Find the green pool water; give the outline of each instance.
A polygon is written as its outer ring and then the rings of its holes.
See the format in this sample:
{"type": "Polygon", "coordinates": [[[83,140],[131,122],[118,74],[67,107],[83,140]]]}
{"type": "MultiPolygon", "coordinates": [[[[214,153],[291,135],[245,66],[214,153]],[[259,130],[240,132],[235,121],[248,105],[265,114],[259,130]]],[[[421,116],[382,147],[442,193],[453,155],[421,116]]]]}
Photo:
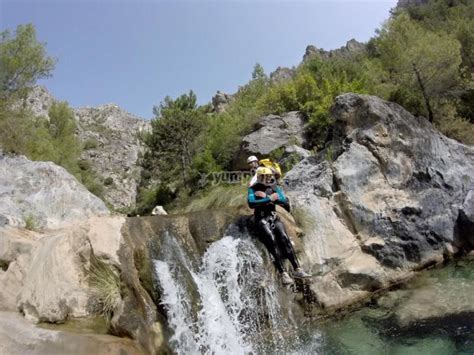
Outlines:
{"type": "Polygon", "coordinates": [[[438,268],[427,270],[400,288],[389,292],[362,309],[337,319],[333,319],[317,325],[321,335],[319,353],[326,354],[434,354],[438,355],[449,354],[474,354],[474,260],[460,260],[438,268]]]}

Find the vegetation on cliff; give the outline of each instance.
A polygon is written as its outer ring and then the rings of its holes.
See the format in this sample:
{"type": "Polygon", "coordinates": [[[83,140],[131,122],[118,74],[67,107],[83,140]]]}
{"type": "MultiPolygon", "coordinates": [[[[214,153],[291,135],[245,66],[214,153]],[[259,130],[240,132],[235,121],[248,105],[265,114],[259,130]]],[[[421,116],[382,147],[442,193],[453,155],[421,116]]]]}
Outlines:
{"type": "Polygon", "coordinates": [[[147,139],[148,150],[144,164],[146,177],[153,175],[153,167],[160,167],[160,189],[149,185],[149,180],[144,181],[139,199],[142,213],[158,204],[165,204],[177,195],[182,197],[198,190],[198,175],[221,170],[232,170],[233,159],[238,151],[242,137],[250,132],[259,118],[267,114],[277,114],[297,110],[305,114],[308,120],[307,131],[311,149],[318,150],[324,146],[330,126],[328,111],[337,95],[347,92],[371,94],[398,103],[417,116],[424,116],[445,134],[466,144],[474,144],[474,2],[466,0],[433,0],[425,5],[394,9],[390,18],[367,44],[364,50],[353,51],[347,56],[337,55],[320,55],[317,51],[306,58],[295,70],[292,78],[285,80],[270,80],[259,63],[255,66],[251,80],[236,93],[224,112],[212,113],[208,106],[200,107],[195,105],[180,106],[180,102],[190,96],[184,95],[175,100],[167,98],[153,122],[155,128],[147,139]],[[192,151],[180,165],[176,159],[176,151],[166,153],[154,143],[170,128],[178,136],[176,129],[193,114],[196,118],[193,132],[192,151]],[[162,115],[177,105],[181,107],[181,114],[162,115]],[[173,194],[162,192],[171,185],[173,194]],[[182,174],[174,173],[178,166],[182,174]]]}
{"type": "Polygon", "coordinates": [[[102,186],[98,181],[88,162],[80,159],[81,152],[84,148],[75,133],[77,129],[73,111],[66,102],[54,103],[48,113],[49,118],[36,116],[28,109],[25,101],[37,80],[51,76],[56,60],[46,54],[45,45],[37,40],[34,25],[19,25],[14,34],[7,30],[0,34],[0,147],[3,151],[25,155],[32,160],[51,161],[65,168],[87,187],[93,193],[100,196],[102,191],[102,186]]]}
{"type": "MultiPolygon", "coordinates": [[[[307,117],[308,148],[318,150],[324,146],[331,123],[327,112],[338,94],[349,92],[372,94],[400,104],[415,115],[425,117],[445,134],[466,144],[474,144],[474,2],[467,0],[431,0],[427,4],[394,9],[389,19],[366,45],[344,51],[323,52],[315,50],[307,53],[302,63],[280,81],[266,75],[262,66],[257,64],[248,83],[239,89],[223,111],[214,112],[210,105],[198,106],[195,94],[191,91],[175,99],[167,97],[162,103],[155,107],[152,132],[143,136],[148,149],[141,162],[143,169],[137,204],[139,213],[146,213],[157,204],[167,204],[177,197],[182,200],[199,190],[200,177],[213,172],[232,169],[234,159],[243,137],[251,132],[260,116],[298,110],[307,117]]],[[[70,108],[64,103],[55,104],[50,111],[50,119],[36,117],[21,104],[36,81],[51,75],[56,60],[47,55],[44,44],[38,42],[33,25],[18,26],[15,33],[7,31],[0,34],[0,143],[2,150],[24,154],[33,160],[50,160],[63,166],[99,196],[101,188],[88,162],[78,158],[83,148],[75,136],[75,125],[70,108]]]]}

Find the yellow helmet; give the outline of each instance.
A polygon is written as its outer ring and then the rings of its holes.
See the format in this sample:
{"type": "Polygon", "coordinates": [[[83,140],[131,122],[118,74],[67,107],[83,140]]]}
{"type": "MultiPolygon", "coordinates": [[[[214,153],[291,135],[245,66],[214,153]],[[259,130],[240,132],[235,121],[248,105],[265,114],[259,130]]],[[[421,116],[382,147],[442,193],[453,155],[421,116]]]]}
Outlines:
{"type": "Polygon", "coordinates": [[[262,159],[259,161],[259,165],[272,169],[274,174],[276,178],[280,178],[282,175],[282,173],[281,168],[279,164],[275,162],[273,162],[269,159],[262,159]]]}
{"type": "Polygon", "coordinates": [[[257,181],[263,184],[268,185],[272,185],[276,183],[276,180],[274,176],[274,172],[270,168],[266,167],[259,167],[256,172],[257,177],[257,181]]]}
{"type": "Polygon", "coordinates": [[[269,168],[265,167],[259,167],[256,172],[257,176],[264,175],[273,175],[273,171],[269,168]]]}

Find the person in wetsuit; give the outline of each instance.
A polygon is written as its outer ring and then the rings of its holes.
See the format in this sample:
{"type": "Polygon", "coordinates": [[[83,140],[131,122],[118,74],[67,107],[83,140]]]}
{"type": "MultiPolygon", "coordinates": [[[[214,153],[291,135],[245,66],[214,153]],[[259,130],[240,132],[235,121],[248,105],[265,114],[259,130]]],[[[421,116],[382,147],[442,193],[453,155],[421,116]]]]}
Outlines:
{"type": "Polygon", "coordinates": [[[276,212],[276,205],[280,205],[289,212],[290,210],[290,204],[288,199],[284,194],[282,190],[276,183],[276,179],[271,169],[266,167],[259,167],[256,172],[257,178],[257,182],[248,188],[248,204],[250,208],[254,209],[254,214],[256,227],[259,238],[273,257],[275,267],[281,275],[282,283],[286,285],[293,283],[292,279],[284,269],[283,264],[284,259],[288,259],[294,270],[294,277],[304,278],[311,276],[302,270],[300,266],[291,242],[286,232],[284,225],[280,220],[276,212]]]}
{"type": "Polygon", "coordinates": [[[278,182],[281,176],[281,169],[278,163],[273,162],[269,159],[264,159],[258,160],[256,156],[249,156],[247,160],[247,164],[248,164],[251,175],[251,179],[249,183],[249,187],[253,185],[257,182],[257,178],[256,171],[259,167],[266,167],[271,169],[278,184],[278,182]]]}

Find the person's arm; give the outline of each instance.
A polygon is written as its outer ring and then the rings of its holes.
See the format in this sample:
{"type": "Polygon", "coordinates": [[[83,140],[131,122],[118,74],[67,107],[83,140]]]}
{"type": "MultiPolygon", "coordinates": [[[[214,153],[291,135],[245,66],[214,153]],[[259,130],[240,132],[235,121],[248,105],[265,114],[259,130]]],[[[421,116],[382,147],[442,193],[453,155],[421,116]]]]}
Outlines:
{"type": "Polygon", "coordinates": [[[279,204],[289,212],[290,212],[290,204],[289,200],[285,195],[283,191],[280,187],[276,187],[275,192],[278,196],[278,200],[275,201],[275,203],[279,204]]]}
{"type": "Polygon", "coordinates": [[[249,187],[251,187],[257,183],[257,176],[258,175],[254,174],[251,179],[249,183],[249,187]]]}
{"type": "Polygon", "coordinates": [[[265,205],[272,201],[270,199],[268,196],[264,198],[258,199],[256,198],[255,191],[251,188],[249,188],[248,191],[248,204],[250,208],[254,208],[256,207],[265,205]]]}

